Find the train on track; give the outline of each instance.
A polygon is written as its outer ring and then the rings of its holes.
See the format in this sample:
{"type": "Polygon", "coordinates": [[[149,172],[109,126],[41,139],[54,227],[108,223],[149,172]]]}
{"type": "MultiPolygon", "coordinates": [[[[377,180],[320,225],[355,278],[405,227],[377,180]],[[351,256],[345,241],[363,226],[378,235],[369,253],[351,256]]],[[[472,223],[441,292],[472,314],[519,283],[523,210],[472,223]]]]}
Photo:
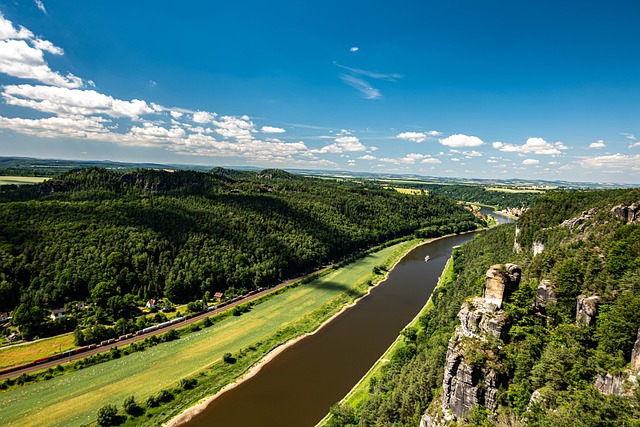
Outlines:
{"type": "Polygon", "coordinates": [[[105,347],[118,342],[137,336],[143,335],[155,331],[183,322],[188,319],[210,312],[265,290],[267,288],[259,288],[244,295],[240,295],[235,297],[230,300],[222,302],[217,305],[212,305],[201,311],[196,313],[191,313],[183,317],[179,317],[168,321],[139,330],[134,333],[130,333],[122,335],[117,338],[113,338],[101,341],[100,343],[88,345],[80,347],[46,357],[41,358],[22,364],[0,369],[0,375],[18,371],[34,366],[39,365],[58,360],[64,361],[64,359],[69,358],[74,355],[82,353],[98,347],[105,347]]]}

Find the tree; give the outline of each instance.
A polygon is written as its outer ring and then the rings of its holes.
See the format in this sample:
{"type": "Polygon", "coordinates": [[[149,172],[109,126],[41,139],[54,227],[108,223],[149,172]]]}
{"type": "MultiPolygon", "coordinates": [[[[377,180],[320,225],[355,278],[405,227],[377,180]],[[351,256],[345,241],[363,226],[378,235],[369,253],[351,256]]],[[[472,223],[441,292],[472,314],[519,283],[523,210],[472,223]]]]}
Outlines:
{"type": "Polygon", "coordinates": [[[133,395],[126,397],[123,402],[123,408],[124,410],[128,415],[137,416],[141,415],[142,411],[142,409],[137,403],[133,395]]]}
{"type": "Polygon", "coordinates": [[[97,419],[97,423],[101,426],[106,427],[115,425],[118,420],[117,413],[117,409],[115,405],[111,404],[107,404],[98,410],[97,419]]]}

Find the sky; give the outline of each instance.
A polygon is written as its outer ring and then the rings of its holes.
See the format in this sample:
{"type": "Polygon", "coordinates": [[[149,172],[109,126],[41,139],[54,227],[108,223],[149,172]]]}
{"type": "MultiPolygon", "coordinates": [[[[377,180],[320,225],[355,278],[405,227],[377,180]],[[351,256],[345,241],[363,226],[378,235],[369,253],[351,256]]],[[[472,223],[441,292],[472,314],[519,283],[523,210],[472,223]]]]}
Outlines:
{"type": "Polygon", "coordinates": [[[245,166],[391,173],[463,178],[536,179],[640,184],[640,3],[636,0],[587,1],[494,1],[460,0],[338,1],[306,2],[281,0],[230,2],[206,1],[108,1],[0,0],[0,155],[85,160],[105,160],[222,166],[245,166]]]}

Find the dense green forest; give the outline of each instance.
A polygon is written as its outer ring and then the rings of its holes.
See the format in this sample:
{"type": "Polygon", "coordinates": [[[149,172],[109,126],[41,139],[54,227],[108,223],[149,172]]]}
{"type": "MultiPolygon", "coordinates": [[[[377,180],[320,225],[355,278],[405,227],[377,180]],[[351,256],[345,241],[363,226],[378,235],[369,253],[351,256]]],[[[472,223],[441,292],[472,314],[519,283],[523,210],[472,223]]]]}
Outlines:
{"type": "Polygon", "coordinates": [[[512,192],[488,190],[484,186],[478,185],[444,184],[421,184],[416,186],[416,188],[424,189],[432,193],[451,198],[452,199],[467,202],[477,203],[490,206],[494,206],[498,209],[504,209],[508,207],[515,208],[524,208],[532,206],[536,199],[542,196],[542,193],[530,192],[512,192]]]}
{"type": "Polygon", "coordinates": [[[519,287],[505,304],[509,328],[504,339],[489,343],[491,348],[464,356],[501,373],[507,379],[498,392],[499,411],[495,415],[478,405],[458,425],[604,426],[637,425],[640,418],[640,393],[638,385],[629,378],[631,357],[640,326],[640,211],[630,220],[614,215],[611,208],[618,205],[628,206],[640,200],[640,189],[554,193],[537,200],[533,208],[518,221],[520,253],[513,252],[516,225],[504,225],[481,234],[454,252],[453,279],[436,289],[432,297],[435,307],[420,319],[419,333],[405,333],[406,346],[395,354],[379,376],[371,382],[369,396],[355,408],[345,405],[333,407],[329,426],[417,426],[424,412],[437,413],[440,407],[445,362],[449,340],[459,322],[456,316],[465,300],[482,294],[486,270],[493,264],[510,262],[522,265],[522,277],[519,287]],[[575,320],[578,295],[601,297],[595,318],[589,323],[575,320]],[[535,309],[536,292],[541,280],[549,280],[558,300],[547,304],[545,312],[535,309]],[[602,393],[596,386],[597,379],[607,376],[622,380],[622,393],[602,393]],[[532,254],[533,241],[545,246],[541,253],[532,254]]]}
{"type": "Polygon", "coordinates": [[[93,316],[86,324],[108,324],[119,319],[130,319],[139,314],[136,307],[148,299],[165,297],[175,303],[193,301],[218,291],[242,292],[276,283],[348,257],[359,251],[388,240],[416,234],[428,236],[475,229],[478,223],[474,216],[447,198],[435,195],[411,196],[380,188],[300,177],[280,170],[265,170],[260,172],[234,171],[218,168],[209,172],[142,170],[124,173],[95,168],[69,172],[36,186],[11,187],[0,190],[0,311],[15,310],[14,319],[26,336],[43,335],[54,325],[42,322],[50,309],[65,306],[72,308],[74,300],[92,303],[93,316]]]}

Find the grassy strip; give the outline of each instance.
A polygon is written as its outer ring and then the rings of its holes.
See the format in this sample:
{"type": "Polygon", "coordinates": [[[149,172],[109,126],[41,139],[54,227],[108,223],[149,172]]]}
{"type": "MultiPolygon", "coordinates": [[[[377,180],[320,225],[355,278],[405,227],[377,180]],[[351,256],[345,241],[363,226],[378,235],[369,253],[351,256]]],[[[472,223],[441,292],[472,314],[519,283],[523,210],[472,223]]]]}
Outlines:
{"type": "Polygon", "coordinates": [[[37,341],[37,342],[20,345],[7,346],[0,349],[0,368],[22,364],[44,357],[59,353],[70,349],[75,348],[74,339],[72,332],[67,334],[61,335],[37,341]]]}
{"type": "Polygon", "coordinates": [[[39,183],[51,178],[47,177],[39,177],[17,176],[0,176],[0,185],[23,185],[39,183]]]}
{"type": "Polygon", "coordinates": [[[383,277],[372,273],[373,267],[388,268],[420,241],[412,240],[382,250],[359,260],[347,268],[330,271],[323,277],[309,284],[295,287],[279,298],[270,298],[259,305],[247,303],[248,313],[233,315],[197,332],[183,335],[180,339],[160,344],[136,353],[43,382],[26,386],[0,394],[0,425],[81,425],[94,421],[98,409],[105,404],[121,405],[125,397],[132,395],[138,398],[161,397],[162,402],[157,406],[138,401],[147,414],[130,421],[135,424],[158,425],[176,415],[202,398],[213,394],[245,372],[274,348],[296,337],[312,331],[348,303],[366,293],[371,283],[383,277]],[[178,381],[185,377],[194,378],[198,381],[193,389],[179,391],[178,381]],[[235,363],[231,364],[222,361],[224,353],[231,353],[235,363]],[[167,393],[173,396],[170,400],[167,393]]]}
{"type": "MultiPolygon", "coordinates": [[[[360,403],[366,400],[369,396],[370,385],[372,378],[379,376],[382,367],[388,363],[394,353],[406,345],[402,333],[378,360],[367,373],[338,404],[348,404],[356,410],[360,403]]],[[[453,259],[449,258],[438,281],[437,286],[449,283],[453,280],[453,259]]],[[[416,328],[421,331],[419,319],[431,310],[434,306],[430,297],[423,308],[407,326],[407,328],[416,328]]],[[[327,414],[318,424],[318,426],[323,426],[327,424],[331,418],[331,414],[327,414]]]]}

